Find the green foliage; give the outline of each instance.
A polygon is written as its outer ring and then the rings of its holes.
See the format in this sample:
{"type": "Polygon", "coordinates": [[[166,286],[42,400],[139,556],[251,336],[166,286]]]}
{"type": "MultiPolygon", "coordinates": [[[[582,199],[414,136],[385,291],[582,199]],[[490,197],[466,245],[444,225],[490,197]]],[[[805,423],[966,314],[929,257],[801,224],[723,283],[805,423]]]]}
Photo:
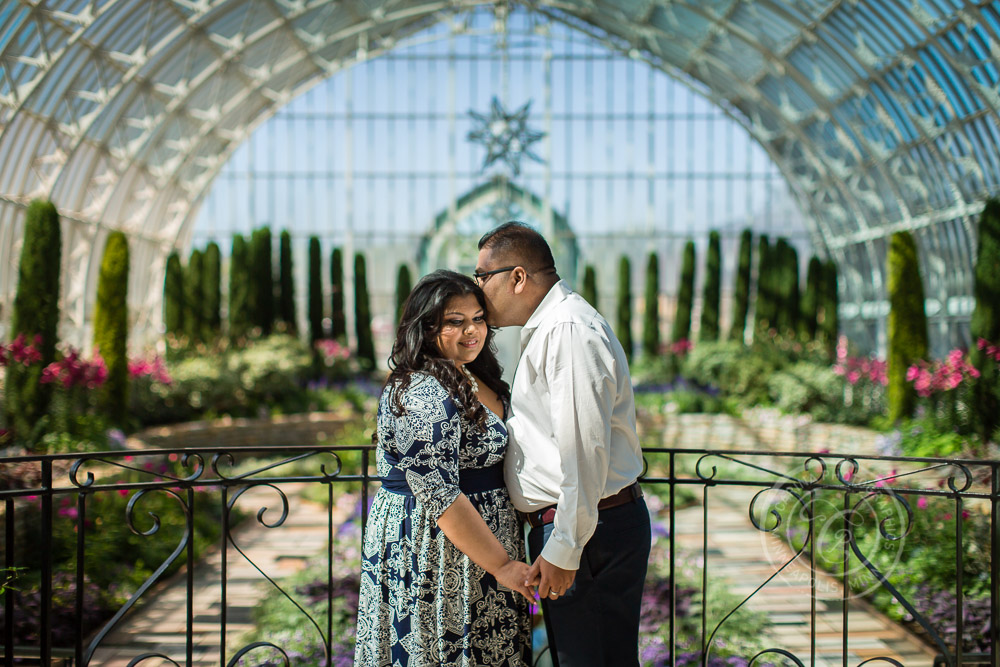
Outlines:
{"type": "Polygon", "coordinates": [[[839,421],[843,410],[844,380],[829,367],[805,361],[800,361],[780,370],[776,370],[767,380],[768,395],[773,404],[785,413],[798,414],[809,414],[818,421],[830,422],[839,421]]]}
{"type": "Polygon", "coordinates": [[[205,284],[203,254],[199,249],[193,249],[190,255],[184,281],[186,290],[184,319],[187,337],[193,343],[205,342],[206,319],[205,314],[205,296],[202,291],[205,284]]]}
{"type": "Polygon", "coordinates": [[[643,354],[648,357],[658,356],[660,352],[659,292],[659,269],[658,258],[655,252],[650,252],[647,265],[644,299],[643,330],[643,338],[642,342],[643,354]]]}
{"type": "Polygon", "coordinates": [[[733,321],[729,336],[730,340],[743,342],[749,303],[750,285],[752,262],[752,231],[748,228],[743,230],[739,249],[739,261],[735,279],[733,307],[733,321]]]}
{"type": "Polygon", "coordinates": [[[900,455],[912,457],[929,457],[938,458],[953,457],[969,449],[968,438],[952,430],[940,430],[932,417],[925,417],[920,419],[910,420],[904,420],[893,434],[896,438],[900,455]]]}
{"type": "Polygon", "coordinates": [[[250,320],[253,327],[259,328],[263,336],[268,336],[273,329],[275,317],[274,312],[274,281],[272,263],[272,242],[270,229],[265,226],[254,231],[251,237],[249,254],[251,271],[249,276],[251,284],[250,295],[250,320]]]}
{"type": "Polygon", "coordinates": [[[801,317],[799,330],[801,339],[808,341],[815,340],[817,336],[819,305],[823,287],[822,283],[823,273],[823,264],[815,254],[810,258],[807,271],[806,288],[802,296],[800,312],[801,317]]]}
{"type": "Polygon", "coordinates": [[[683,376],[701,385],[715,387],[730,395],[740,397],[745,405],[768,404],[770,400],[767,379],[787,362],[784,356],[771,348],[758,345],[751,347],[733,341],[700,343],[687,355],[682,368],[683,376]]]}
{"type": "Polygon", "coordinates": [[[114,426],[123,426],[126,420],[129,377],[127,351],[128,326],[127,307],[127,293],[129,273],[129,250],[125,233],[113,230],[108,236],[100,268],[97,290],[97,299],[94,318],[94,346],[105,361],[107,369],[107,382],[100,388],[98,401],[100,409],[114,426]]]}
{"type": "Polygon", "coordinates": [[[818,339],[826,345],[828,355],[832,360],[834,356],[839,332],[839,318],[838,273],[836,263],[832,260],[828,260],[824,265],[822,280],[822,291],[820,299],[821,306],[818,316],[818,339]]]}
{"type": "Polygon", "coordinates": [[[758,263],[754,323],[755,321],[755,339],[762,332],[774,326],[776,315],[776,308],[774,282],[775,267],[774,252],[770,247],[768,235],[761,235],[758,244],[758,263]]]}
{"type": "Polygon", "coordinates": [[[308,316],[309,324],[309,340],[311,346],[324,336],[323,329],[323,313],[321,267],[321,250],[319,238],[312,235],[309,240],[308,316]]]}
{"type": "Polygon", "coordinates": [[[252,288],[249,261],[249,249],[245,238],[239,234],[235,234],[233,239],[229,273],[229,310],[228,315],[230,340],[235,341],[243,340],[249,333],[252,326],[251,302],[252,298],[251,292],[252,288]]]}
{"type": "Polygon", "coordinates": [[[718,232],[713,230],[709,235],[709,243],[706,261],[706,271],[703,289],[703,298],[699,337],[700,341],[718,341],[720,332],[719,319],[721,280],[721,263],[720,236],[718,232]]]}
{"type": "Polygon", "coordinates": [[[412,289],[412,281],[409,266],[404,263],[400,265],[397,275],[396,288],[396,304],[395,321],[398,323],[401,318],[405,303],[412,289]]]}
{"type": "Polygon", "coordinates": [[[665,393],[665,398],[667,402],[667,411],[678,414],[700,413],[707,414],[718,414],[726,412],[725,402],[717,395],[703,391],[679,389],[665,393]]]}
{"type": "Polygon", "coordinates": [[[795,337],[799,328],[799,317],[800,300],[798,254],[794,247],[784,238],[779,238],[775,249],[774,258],[777,264],[772,286],[775,294],[776,315],[773,324],[782,335],[788,337],[795,337]]]}
{"type": "Polygon", "coordinates": [[[284,325],[286,332],[293,333],[297,330],[295,308],[295,294],[293,274],[293,260],[290,233],[286,230],[282,230],[280,237],[279,264],[279,319],[284,325]]]}
{"type": "Polygon", "coordinates": [[[924,294],[915,240],[909,232],[898,232],[893,234],[890,240],[887,262],[889,303],[887,364],[888,384],[887,393],[889,416],[892,423],[912,415],[916,404],[916,393],[913,386],[906,378],[908,368],[917,361],[925,359],[928,353],[927,319],[924,308],[924,294]]]}
{"type": "Polygon", "coordinates": [[[633,348],[632,331],[632,306],[631,283],[631,269],[628,257],[622,256],[619,263],[618,284],[618,296],[615,332],[624,349],[627,358],[631,361],[633,348]]]}
{"type": "Polygon", "coordinates": [[[375,366],[375,355],[371,316],[366,273],[366,261],[364,255],[356,252],[354,260],[355,329],[357,340],[357,355],[359,362],[365,370],[372,370],[375,366]]]}
{"type": "Polygon", "coordinates": [[[695,277],[695,245],[693,241],[688,241],[684,247],[677,302],[677,308],[672,329],[672,342],[690,339],[695,277]]]}
{"type": "Polygon", "coordinates": [[[218,245],[214,241],[207,244],[203,257],[203,281],[202,294],[205,301],[204,312],[204,337],[209,341],[214,340],[221,335],[221,253],[218,245]]]}
{"type": "Polygon", "coordinates": [[[978,231],[978,246],[973,286],[976,302],[971,321],[971,331],[973,342],[971,353],[972,364],[979,370],[980,376],[974,387],[974,404],[978,422],[977,429],[984,444],[997,436],[997,429],[1000,424],[1000,368],[996,360],[987,355],[979,341],[995,346],[1000,345],[1000,267],[1000,200],[992,198],[987,201],[980,217],[978,231]]]}
{"type": "Polygon", "coordinates": [[[331,286],[332,290],[331,305],[331,337],[341,342],[346,342],[347,334],[346,319],[344,305],[344,276],[342,254],[340,247],[332,250],[331,261],[331,286]]]}
{"type": "Polygon", "coordinates": [[[598,295],[595,268],[589,264],[585,266],[581,294],[588,303],[596,309],[598,309],[598,295]]]}
{"type": "Polygon", "coordinates": [[[164,323],[167,334],[176,337],[185,335],[184,313],[186,308],[185,303],[184,272],[178,253],[174,251],[167,257],[164,288],[164,323]]]}
{"type": "Polygon", "coordinates": [[[61,235],[59,218],[55,207],[51,202],[36,200],[31,203],[27,210],[12,317],[11,339],[23,335],[27,342],[33,343],[36,336],[40,338],[37,347],[41,355],[40,363],[27,366],[15,363],[7,365],[4,392],[6,423],[17,439],[30,444],[37,436],[37,428],[48,408],[51,397],[50,385],[40,384],[42,369],[55,359],[59,313],[61,250],[61,235]]]}

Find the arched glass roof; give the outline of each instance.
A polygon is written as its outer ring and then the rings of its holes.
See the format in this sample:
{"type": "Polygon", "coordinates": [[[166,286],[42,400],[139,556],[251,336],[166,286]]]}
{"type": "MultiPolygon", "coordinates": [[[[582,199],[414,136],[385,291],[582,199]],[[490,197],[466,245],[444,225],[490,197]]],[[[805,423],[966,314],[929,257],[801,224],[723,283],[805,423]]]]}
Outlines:
{"type": "MultiPolygon", "coordinates": [[[[874,322],[885,316],[884,259],[887,236],[900,228],[915,231],[920,244],[935,336],[961,336],[969,315],[975,218],[985,196],[998,192],[998,34],[1000,3],[962,0],[653,0],[647,1],[561,0],[523,3],[532,12],[570,26],[693,85],[745,127],[775,161],[812,221],[814,243],[841,264],[845,321],[874,322]]],[[[442,21],[461,31],[472,1],[284,0],[10,0],[0,6],[0,303],[12,303],[24,205],[36,196],[52,198],[64,216],[64,311],[69,331],[86,331],[100,254],[108,229],[124,229],[132,238],[133,266],[149,267],[131,277],[137,330],[156,329],[165,255],[188,237],[198,205],[223,164],[251,131],[298,94],[344,68],[392,49],[400,39],[442,21]]],[[[490,4],[502,14],[506,4],[490,4]]]]}

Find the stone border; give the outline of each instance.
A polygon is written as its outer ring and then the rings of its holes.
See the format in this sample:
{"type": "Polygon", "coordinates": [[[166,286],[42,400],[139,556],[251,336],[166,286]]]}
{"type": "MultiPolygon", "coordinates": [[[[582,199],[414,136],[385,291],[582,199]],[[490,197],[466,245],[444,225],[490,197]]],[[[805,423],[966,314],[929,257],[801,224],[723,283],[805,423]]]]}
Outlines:
{"type": "Polygon", "coordinates": [[[268,418],[223,418],[215,420],[191,422],[149,428],[129,436],[126,443],[129,449],[171,449],[240,446],[311,445],[321,443],[335,436],[352,419],[341,412],[314,412],[305,414],[281,415],[268,418]]]}

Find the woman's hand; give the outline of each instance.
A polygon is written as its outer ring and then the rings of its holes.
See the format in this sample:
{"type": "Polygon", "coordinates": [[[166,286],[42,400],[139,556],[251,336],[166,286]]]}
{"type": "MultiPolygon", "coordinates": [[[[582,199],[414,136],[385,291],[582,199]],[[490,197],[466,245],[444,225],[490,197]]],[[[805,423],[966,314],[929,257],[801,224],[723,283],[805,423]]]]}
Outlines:
{"type": "Polygon", "coordinates": [[[535,602],[535,591],[526,582],[530,568],[527,563],[521,561],[509,560],[494,575],[498,583],[505,587],[522,594],[531,604],[535,602]]]}

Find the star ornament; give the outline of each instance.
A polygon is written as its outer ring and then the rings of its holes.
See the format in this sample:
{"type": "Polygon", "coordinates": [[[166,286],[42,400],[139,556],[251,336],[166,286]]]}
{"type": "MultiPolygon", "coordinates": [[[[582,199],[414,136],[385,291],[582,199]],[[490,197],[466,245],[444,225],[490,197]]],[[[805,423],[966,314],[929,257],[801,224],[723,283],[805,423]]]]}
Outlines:
{"type": "Polygon", "coordinates": [[[469,114],[478,126],[467,134],[468,141],[482,144],[488,150],[480,171],[485,171],[489,166],[498,161],[504,162],[515,176],[519,175],[521,159],[526,157],[543,164],[542,159],[531,150],[531,145],[545,137],[546,133],[533,130],[528,127],[527,118],[530,111],[531,100],[512,113],[507,113],[497,98],[493,96],[490,114],[483,114],[469,110],[469,114]]]}

